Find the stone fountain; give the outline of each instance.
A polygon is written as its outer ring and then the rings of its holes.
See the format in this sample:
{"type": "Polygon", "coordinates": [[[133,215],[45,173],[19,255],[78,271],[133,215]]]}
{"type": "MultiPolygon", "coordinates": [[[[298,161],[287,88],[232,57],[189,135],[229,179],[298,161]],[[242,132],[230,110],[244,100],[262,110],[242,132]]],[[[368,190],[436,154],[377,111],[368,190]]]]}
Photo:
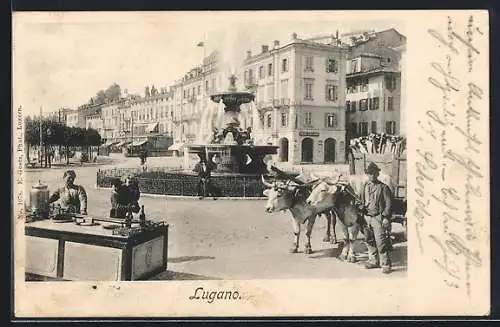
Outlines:
{"type": "Polygon", "coordinates": [[[232,74],[229,78],[229,87],[227,91],[214,94],[210,96],[211,101],[218,104],[224,104],[223,121],[224,126],[214,127],[212,136],[209,142],[197,144],[189,144],[185,147],[186,155],[193,154],[197,154],[199,158],[203,158],[208,160],[212,160],[217,163],[214,173],[251,174],[259,175],[268,171],[263,159],[267,155],[276,154],[278,147],[269,145],[254,145],[251,136],[251,128],[243,129],[240,123],[239,118],[241,110],[240,105],[250,103],[256,98],[252,93],[247,92],[237,91],[236,84],[236,76],[232,74]]]}

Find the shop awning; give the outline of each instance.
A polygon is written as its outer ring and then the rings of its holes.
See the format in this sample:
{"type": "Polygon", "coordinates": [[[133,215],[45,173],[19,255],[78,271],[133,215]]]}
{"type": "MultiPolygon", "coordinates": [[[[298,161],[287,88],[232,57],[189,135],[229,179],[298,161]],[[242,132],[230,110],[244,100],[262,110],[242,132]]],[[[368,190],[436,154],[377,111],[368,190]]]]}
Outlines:
{"type": "Polygon", "coordinates": [[[105,146],[105,147],[113,145],[119,143],[118,141],[108,141],[102,145],[105,146]]]}
{"type": "Polygon", "coordinates": [[[120,147],[128,144],[132,142],[129,141],[123,141],[115,145],[118,147],[120,147]]]}
{"type": "Polygon", "coordinates": [[[132,142],[131,146],[140,146],[144,144],[149,140],[146,139],[142,139],[144,140],[139,140],[132,142]]]}
{"type": "Polygon", "coordinates": [[[184,143],[176,143],[172,145],[168,148],[168,150],[177,151],[181,150],[184,145],[184,143]]]}
{"type": "Polygon", "coordinates": [[[158,123],[150,123],[152,124],[148,124],[146,128],[146,132],[149,133],[154,133],[158,132],[158,123]]]}

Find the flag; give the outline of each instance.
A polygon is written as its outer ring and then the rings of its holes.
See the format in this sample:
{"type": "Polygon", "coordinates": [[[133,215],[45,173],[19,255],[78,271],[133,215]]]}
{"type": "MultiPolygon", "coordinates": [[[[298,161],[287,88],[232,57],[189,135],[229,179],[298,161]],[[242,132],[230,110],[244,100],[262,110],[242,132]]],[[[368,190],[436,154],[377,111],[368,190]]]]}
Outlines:
{"type": "Polygon", "coordinates": [[[204,46],[204,42],[199,42],[197,45],[197,47],[203,47],[204,46]]]}

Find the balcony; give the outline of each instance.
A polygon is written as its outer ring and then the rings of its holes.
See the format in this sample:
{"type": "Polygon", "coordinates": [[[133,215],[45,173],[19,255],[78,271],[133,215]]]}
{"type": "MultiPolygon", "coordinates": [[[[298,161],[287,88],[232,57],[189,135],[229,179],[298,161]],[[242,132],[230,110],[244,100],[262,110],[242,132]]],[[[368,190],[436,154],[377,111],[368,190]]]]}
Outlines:
{"type": "Polygon", "coordinates": [[[286,108],[290,106],[290,99],[288,98],[286,98],[282,97],[284,98],[274,99],[273,102],[273,106],[277,108],[286,108]]]}

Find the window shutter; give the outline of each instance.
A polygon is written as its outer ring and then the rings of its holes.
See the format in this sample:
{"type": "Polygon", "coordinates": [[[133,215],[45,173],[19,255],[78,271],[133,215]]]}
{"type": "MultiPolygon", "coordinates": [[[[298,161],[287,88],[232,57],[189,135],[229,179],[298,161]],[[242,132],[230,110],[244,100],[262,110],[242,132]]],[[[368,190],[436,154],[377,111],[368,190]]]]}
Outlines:
{"type": "Polygon", "coordinates": [[[329,72],[328,67],[329,69],[328,64],[328,58],[326,58],[325,61],[325,71],[328,73],[329,72]]]}
{"type": "Polygon", "coordinates": [[[325,86],[325,101],[328,101],[329,99],[328,89],[329,85],[327,83],[325,86]]]}
{"type": "Polygon", "coordinates": [[[328,126],[328,113],[325,113],[324,126],[326,129],[328,126]]]}

